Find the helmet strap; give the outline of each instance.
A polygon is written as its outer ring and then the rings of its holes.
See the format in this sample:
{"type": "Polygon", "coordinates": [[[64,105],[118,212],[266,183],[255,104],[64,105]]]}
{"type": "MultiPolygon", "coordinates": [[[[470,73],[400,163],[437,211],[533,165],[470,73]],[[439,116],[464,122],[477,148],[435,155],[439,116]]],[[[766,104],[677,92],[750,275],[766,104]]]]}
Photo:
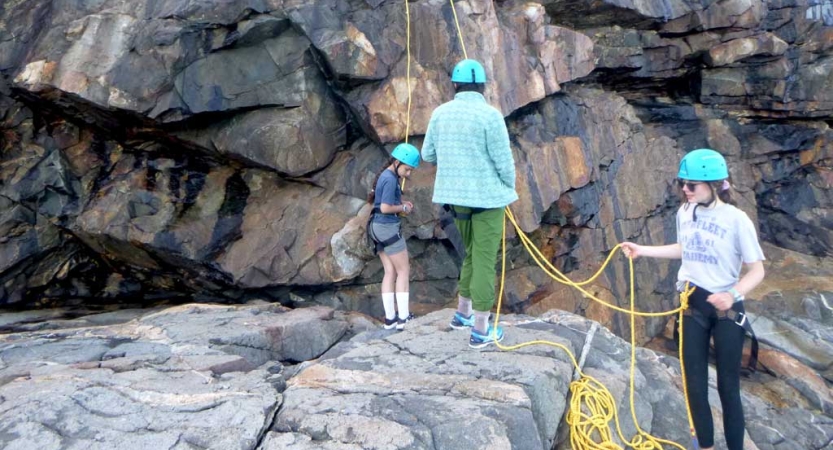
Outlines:
{"type": "Polygon", "coordinates": [[[714,195],[712,193],[712,196],[708,202],[698,203],[698,205],[704,207],[709,208],[714,204],[716,203],[716,200],[714,195]]]}
{"type": "Polygon", "coordinates": [[[708,184],[711,193],[708,201],[703,203],[698,203],[698,206],[702,206],[708,208],[712,207],[717,201],[717,197],[711,184],[708,184]]]}

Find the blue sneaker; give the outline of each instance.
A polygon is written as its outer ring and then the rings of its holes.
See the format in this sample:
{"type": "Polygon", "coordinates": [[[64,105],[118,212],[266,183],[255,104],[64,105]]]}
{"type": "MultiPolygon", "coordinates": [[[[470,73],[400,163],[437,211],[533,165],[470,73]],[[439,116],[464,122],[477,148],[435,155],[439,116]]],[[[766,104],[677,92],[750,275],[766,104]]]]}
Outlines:
{"type": "Polygon", "coordinates": [[[501,342],[504,337],[504,333],[502,327],[499,326],[496,328],[489,324],[488,330],[486,336],[478,332],[472,327],[471,332],[469,346],[472,348],[483,348],[496,341],[501,342]]]}
{"type": "Polygon", "coordinates": [[[450,327],[454,329],[464,329],[473,327],[475,321],[473,313],[467,317],[456,311],[450,323],[450,327]]]}

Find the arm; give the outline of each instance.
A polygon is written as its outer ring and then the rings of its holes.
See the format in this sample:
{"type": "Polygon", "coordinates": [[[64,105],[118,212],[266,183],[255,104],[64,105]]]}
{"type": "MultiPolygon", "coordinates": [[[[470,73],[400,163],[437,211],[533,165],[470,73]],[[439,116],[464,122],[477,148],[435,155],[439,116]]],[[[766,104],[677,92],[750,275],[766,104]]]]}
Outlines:
{"type": "MultiPolygon", "coordinates": [[[[734,288],[739,294],[745,296],[759,284],[764,279],[765,271],[763,261],[759,260],[751,263],[747,263],[746,266],[748,268],[747,273],[742,276],[734,288]]],[[[707,301],[715,306],[716,309],[723,311],[730,309],[735,301],[733,293],[727,292],[713,293],[708,297],[707,301]]]]}
{"type": "Polygon", "coordinates": [[[384,214],[397,214],[402,212],[409,213],[413,207],[412,203],[407,201],[403,202],[399,201],[396,194],[399,190],[399,187],[393,177],[380,180],[377,189],[377,195],[379,195],[380,206],[379,209],[384,214]]]}
{"type": "MultiPolygon", "coordinates": [[[[644,246],[629,242],[622,242],[620,245],[625,256],[631,258],[635,259],[641,256],[669,259],[682,259],[682,246],[678,243],[660,246],[644,246]]],[[[675,219],[677,236],[680,236],[680,212],[678,211],[675,219]]]]}
{"type": "Polygon", "coordinates": [[[669,259],[682,259],[682,249],[679,243],[660,246],[644,246],[629,242],[623,242],[621,245],[623,252],[627,257],[631,257],[635,259],[640,256],[669,259]]]}
{"type": "Polygon", "coordinates": [[[487,151],[495,166],[499,177],[503,184],[514,189],[515,187],[515,166],[510,144],[508,133],[503,117],[499,112],[495,111],[493,118],[487,126],[486,135],[486,139],[487,151]]]}
{"type": "Polygon", "coordinates": [[[731,292],[723,292],[712,294],[707,300],[719,310],[723,311],[731,308],[735,300],[735,295],[740,295],[745,296],[752,290],[763,280],[765,273],[763,262],[764,258],[763,252],[757,239],[757,234],[753,224],[747,215],[743,214],[737,226],[739,227],[738,236],[738,245],[744,262],[748,270],[733,287],[728,290],[731,292]]]}
{"type": "Polygon", "coordinates": [[[424,161],[432,163],[436,163],[436,152],[434,127],[434,118],[433,113],[429,122],[424,139],[422,148],[422,152],[421,156],[424,161]]]}
{"type": "Polygon", "coordinates": [[[397,214],[403,212],[408,213],[411,208],[407,206],[411,202],[404,202],[403,204],[397,205],[393,205],[385,203],[380,203],[380,211],[384,214],[397,214]]]}
{"type": "Polygon", "coordinates": [[[750,263],[746,263],[747,273],[741,277],[741,278],[734,288],[736,290],[742,295],[746,296],[750,292],[762,282],[765,275],[765,271],[763,261],[757,261],[750,263]]]}
{"type": "Polygon", "coordinates": [[[733,288],[740,294],[744,296],[754,289],[764,278],[765,272],[763,262],[765,258],[757,238],[757,232],[752,222],[746,214],[742,214],[740,224],[738,245],[742,258],[747,269],[747,273],[741,277],[739,281],[733,288]]]}

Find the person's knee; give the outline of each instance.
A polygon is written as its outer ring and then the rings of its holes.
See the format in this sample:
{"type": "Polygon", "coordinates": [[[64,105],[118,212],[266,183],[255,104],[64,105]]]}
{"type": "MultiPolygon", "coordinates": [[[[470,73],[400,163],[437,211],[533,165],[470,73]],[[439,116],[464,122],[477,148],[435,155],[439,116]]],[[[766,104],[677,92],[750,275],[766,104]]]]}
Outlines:
{"type": "Polygon", "coordinates": [[[739,375],[723,374],[725,375],[718,378],[717,389],[721,398],[740,397],[740,390],[739,375]]]}
{"type": "Polygon", "coordinates": [[[409,281],[410,275],[408,270],[399,270],[401,271],[397,271],[396,276],[397,282],[405,282],[409,281]]]}
{"type": "Polygon", "coordinates": [[[410,270],[410,266],[409,261],[407,257],[407,253],[402,255],[396,255],[397,257],[393,262],[394,269],[398,276],[407,276],[410,270]]]}
{"type": "Polygon", "coordinates": [[[409,259],[407,253],[404,253],[397,268],[397,270],[404,272],[406,272],[410,270],[410,264],[409,259]]]}
{"type": "Polygon", "coordinates": [[[708,403],[708,386],[702,386],[696,385],[698,386],[689,386],[688,390],[689,392],[690,401],[693,402],[700,401],[708,403]]]}
{"type": "Polygon", "coordinates": [[[700,375],[695,375],[688,373],[686,379],[687,389],[692,399],[697,398],[699,399],[708,397],[708,388],[709,390],[707,374],[704,377],[700,375]]]}

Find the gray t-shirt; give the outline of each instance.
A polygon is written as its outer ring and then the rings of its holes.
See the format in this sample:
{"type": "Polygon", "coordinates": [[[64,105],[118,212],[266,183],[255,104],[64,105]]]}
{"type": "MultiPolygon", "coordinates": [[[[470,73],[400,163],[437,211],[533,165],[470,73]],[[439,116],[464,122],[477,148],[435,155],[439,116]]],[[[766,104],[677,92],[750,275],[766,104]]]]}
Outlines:
{"type": "Polygon", "coordinates": [[[696,208],[697,221],[693,220],[694,205],[689,204],[681,206],[676,217],[677,237],[682,250],[682,264],[678,274],[678,288],[688,281],[702,288],[714,293],[727,291],[735,285],[739,279],[742,263],[751,263],[765,259],[753,224],[746,213],[729,204],[721,204],[712,209],[701,207],[696,208]]]}
{"type": "MultiPolygon", "coordinates": [[[[401,189],[399,184],[399,180],[393,171],[386,169],[379,176],[375,189],[375,194],[374,207],[381,208],[381,204],[384,203],[392,206],[396,206],[402,204],[401,197],[401,189]]],[[[400,223],[400,217],[396,214],[385,214],[381,213],[374,214],[373,221],[379,223],[400,223]]]]}

